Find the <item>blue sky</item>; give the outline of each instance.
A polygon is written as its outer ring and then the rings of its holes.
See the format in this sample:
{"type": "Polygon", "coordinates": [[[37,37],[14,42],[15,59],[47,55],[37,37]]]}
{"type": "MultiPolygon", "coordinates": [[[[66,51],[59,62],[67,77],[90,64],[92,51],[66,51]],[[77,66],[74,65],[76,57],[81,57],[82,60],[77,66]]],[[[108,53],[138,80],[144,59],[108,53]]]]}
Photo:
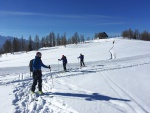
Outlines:
{"type": "Polygon", "coordinates": [[[120,35],[122,31],[130,28],[134,30],[137,29],[141,31],[145,30],[150,31],[150,5],[149,7],[150,1],[148,0],[0,0],[0,35],[7,36],[14,36],[19,38],[23,37],[27,39],[31,35],[33,39],[37,34],[40,38],[47,35],[52,31],[57,34],[58,33],[62,36],[65,32],[69,38],[71,36],[77,31],[80,35],[82,34],[86,37],[93,37],[95,33],[101,32],[105,31],[109,36],[120,35]]]}

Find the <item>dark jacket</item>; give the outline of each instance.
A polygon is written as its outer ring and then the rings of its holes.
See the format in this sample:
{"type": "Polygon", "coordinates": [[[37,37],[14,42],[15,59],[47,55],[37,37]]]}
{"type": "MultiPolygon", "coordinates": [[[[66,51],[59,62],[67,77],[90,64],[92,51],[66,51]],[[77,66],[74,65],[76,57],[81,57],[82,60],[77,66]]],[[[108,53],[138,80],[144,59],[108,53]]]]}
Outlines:
{"type": "Polygon", "coordinates": [[[62,59],[63,64],[67,64],[67,60],[66,56],[63,56],[60,60],[59,58],[60,62],[62,59]]]}
{"type": "Polygon", "coordinates": [[[36,56],[34,60],[33,61],[33,71],[37,70],[41,70],[41,66],[45,68],[49,68],[49,67],[43,64],[41,58],[36,56]]]}
{"type": "Polygon", "coordinates": [[[85,60],[84,59],[84,55],[81,55],[77,58],[80,58],[81,61],[85,60]]]}

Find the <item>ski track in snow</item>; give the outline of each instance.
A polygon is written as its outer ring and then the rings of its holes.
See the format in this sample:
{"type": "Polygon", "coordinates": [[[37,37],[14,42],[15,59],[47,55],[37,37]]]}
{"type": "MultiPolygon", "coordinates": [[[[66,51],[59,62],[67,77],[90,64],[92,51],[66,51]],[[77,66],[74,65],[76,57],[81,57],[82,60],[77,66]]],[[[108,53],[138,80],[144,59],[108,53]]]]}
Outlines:
{"type": "Polygon", "coordinates": [[[67,105],[64,101],[54,97],[53,95],[52,97],[51,91],[56,90],[54,89],[52,90],[51,86],[51,82],[47,82],[51,80],[49,79],[46,80],[43,80],[43,91],[47,93],[46,94],[39,96],[35,96],[30,93],[30,88],[32,84],[32,81],[30,80],[26,82],[18,83],[14,84],[16,85],[16,87],[13,92],[14,92],[15,99],[11,102],[16,106],[14,112],[15,113],[60,113],[58,112],[65,113],[76,113],[76,111],[67,106],[67,105]]]}
{"type": "MultiPolygon", "coordinates": [[[[121,59],[109,60],[104,61],[92,62],[87,63],[87,66],[80,69],[75,64],[73,67],[69,67],[69,72],[64,73],[60,71],[60,73],[57,69],[57,67],[52,70],[52,74],[54,79],[57,84],[63,85],[69,89],[73,91],[75,90],[81,93],[87,94],[91,94],[95,93],[85,89],[83,89],[78,86],[71,84],[68,83],[60,79],[63,77],[67,77],[78,76],[93,73],[99,73],[101,74],[103,78],[110,87],[120,98],[124,98],[131,101],[126,102],[122,102],[115,100],[116,101],[111,100],[108,102],[103,102],[108,105],[112,106],[117,109],[121,112],[140,113],[148,113],[148,111],[141,106],[134,98],[116,83],[108,76],[106,72],[109,70],[114,70],[126,68],[131,68],[135,66],[146,65],[150,64],[150,54],[146,55],[133,57],[121,59]]],[[[45,72],[45,74],[43,74],[43,91],[47,93],[46,94],[41,96],[37,96],[36,98],[30,94],[30,89],[32,84],[32,80],[27,72],[24,72],[24,74],[29,77],[24,78],[24,80],[20,81],[16,79],[13,80],[15,81],[7,81],[7,83],[2,83],[5,84],[12,84],[14,85],[14,89],[13,91],[14,95],[14,99],[11,103],[15,106],[14,113],[78,113],[78,112],[66,104],[65,101],[58,98],[57,95],[55,98],[55,92],[60,89],[56,89],[52,87],[52,82],[50,77],[47,77],[48,74],[49,76],[49,72],[45,72]]],[[[6,75],[5,70],[4,72],[1,76],[6,75]]]]}
{"type": "MultiPolygon", "coordinates": [[[[129,94],[122,88],[118,85],[116,84],[118,83],[116,83],[108,76],[107,75],[105,72],[100,72],[102,76],[106,82],[110,87],[112,89],[113,89],[116,94],[121,98],[125,98],[132,101],[128,102],[129,103],[123,103],[127,105],[122,105],[125,107],[130,109],[128,112],[130,111],[130,113],[148,113],[148,111],[143,108],[142,105],[139,104],[134,98],[129,95],[131,94],[129,94]],[[135,108],[132,107],[133,105],[134,107],[135,108]]],[[[120,104],[120,102],[116,103],[118,101],[112,101],[112,103],[116,104],[120,104]]]]}

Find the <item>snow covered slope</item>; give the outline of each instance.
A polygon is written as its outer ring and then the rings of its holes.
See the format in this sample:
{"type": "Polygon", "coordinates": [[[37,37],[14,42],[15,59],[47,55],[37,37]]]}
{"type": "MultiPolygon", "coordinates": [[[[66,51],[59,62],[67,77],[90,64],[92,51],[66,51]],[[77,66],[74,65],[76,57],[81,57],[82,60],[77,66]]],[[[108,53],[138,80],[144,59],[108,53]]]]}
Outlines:
{"type": "Polygon", "coordinates": [[[30,93],[30,88],[32,84],[32,78],[30,75],[28,67],[30,59],[34,58],[36,51],[34,51],[27,53],[17,53],[14,55],[9,54],[3,55],[0,59],[0,89],[3,93],[0,94],[1,99],[0,108],[1,113],[68,113],[150,113],[150,87],[149,89],[150,84],[149,79],[150,81],[150,42],[142,41],[129,40],[119,39],[115,39],[115,43],[113,48],[113,43],[114,39],[107,39],[103,40],[91,41],[85,44],[71,45],[67,45],[66,49],[64,46],[49,48],[43,48],[40,50],[38,50],[42,52],[42,59],[43,63],[48,65],[50,64],[52,68],[51,72],[47,69],[43,69],[43,90],[45,93],[45,95],[34,97],[30,93]],[[62,64],[57,59],[61,57],[63,54],[67,56],[68,62],[67,68],[69,72],[62,72],[62,64]],[[86,67],[79,68],[79,62],[77,58],[81,52],[84,54],[86,67]],[[111,47],[116,57],[115,59],[110,59],[111,57],[110,51],[111,47]],[[53,82],[52,81],[51,74],[53,78],[53,82]],[[52,84],[54,83],[54,88],[52,84]]]}

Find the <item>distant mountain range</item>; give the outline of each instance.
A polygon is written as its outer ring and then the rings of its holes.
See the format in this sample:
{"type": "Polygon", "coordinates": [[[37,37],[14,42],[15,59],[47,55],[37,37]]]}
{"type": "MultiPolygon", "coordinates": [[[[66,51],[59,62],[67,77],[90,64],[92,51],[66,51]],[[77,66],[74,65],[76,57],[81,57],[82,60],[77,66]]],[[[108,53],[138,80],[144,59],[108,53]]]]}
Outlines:
{"type": "Polygon", "coordinates": [[[2,47],[6,40],[11,39],[15,38],[14,37],[8,36],[1,36],[0,34],[0,47],[2,47]]]}

